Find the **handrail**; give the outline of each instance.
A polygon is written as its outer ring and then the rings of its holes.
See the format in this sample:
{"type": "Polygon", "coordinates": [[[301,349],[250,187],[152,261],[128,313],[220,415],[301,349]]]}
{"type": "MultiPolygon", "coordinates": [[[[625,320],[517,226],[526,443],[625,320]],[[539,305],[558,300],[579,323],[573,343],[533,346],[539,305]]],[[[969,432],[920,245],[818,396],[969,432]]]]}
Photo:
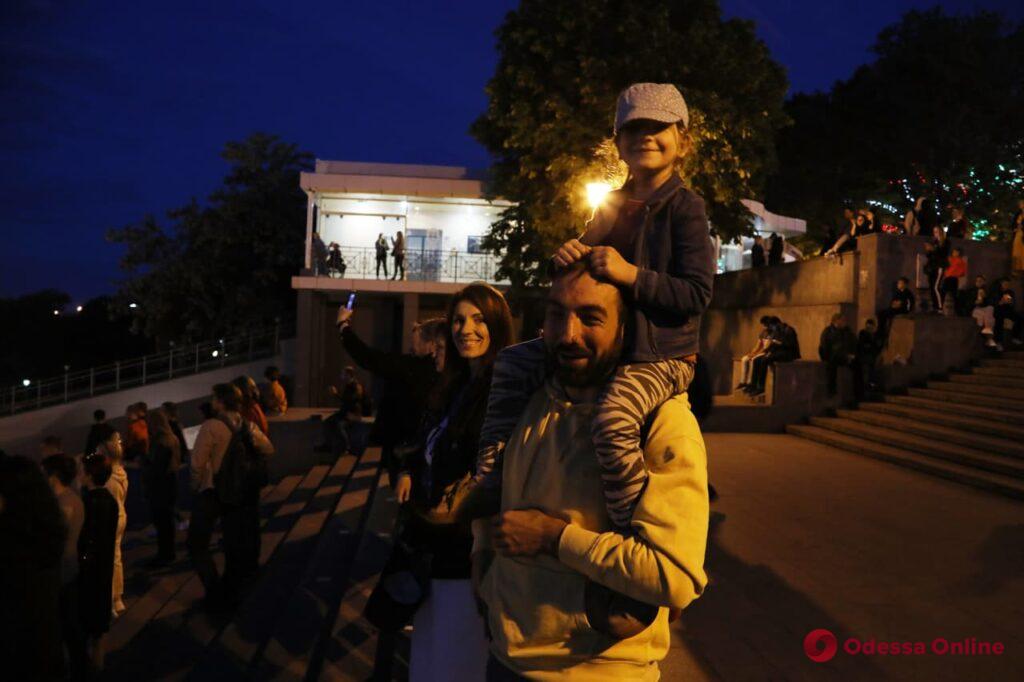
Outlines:
{"type": "MultiPolygon", "coordinates": [[[[500,257],[490,253],[475,253],[435,249],[405,249],[405,280],[418,281],[461,282],[483,281],[494,283],[502,283],[508,281],[497,278],[497,271],[500,266],[500,257]]],[[[322,263],[312,262],[314,274],[329,277],[363,279],[374,279],[376,275],[376,251],[374,247],[339,246],[345,268],[335,268],[329,255],[322,263]]],[[[386,260],[389,279],[393,275],[394,257],[389,253],[386,260]]]]}
{"type": "Polygon", "coordinates": [[[255,328],[246,333],[192,344],[171,345],[167,350],[74,372],[39,380],[30,380],[0,389],[0,415],[9,415],[164,381],[238,363],[273,356],[279,353],[282,334],[294,333],[293,320],[283,324],[279,322],[270,327],[255,328]]]}

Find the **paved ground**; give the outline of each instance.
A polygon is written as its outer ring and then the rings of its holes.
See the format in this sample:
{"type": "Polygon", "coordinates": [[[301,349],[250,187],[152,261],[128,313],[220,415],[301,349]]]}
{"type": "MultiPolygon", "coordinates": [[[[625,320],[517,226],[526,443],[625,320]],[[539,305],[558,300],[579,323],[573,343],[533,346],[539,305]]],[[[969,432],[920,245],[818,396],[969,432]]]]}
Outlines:
{"type": "Polygon", "coordinates": [[[707,563],[711,583],[704,595],[689,607],[675,627],[672,652],[662,667],[665,680],[988,680],[1021,679],[1024,664],[1024,504],[786,435],[708,434],[710,478],[721,496],[713,504],[707,563]],[[964,656],[848,655],[842,645],[849,637],[888,642],[976,639],[1002,642],[1007,652],[1000,656],[964,656]],[[839,653],[827,663],[810,662],[802,647],[806,633],[824,627],[838,637],[839,653]]]}

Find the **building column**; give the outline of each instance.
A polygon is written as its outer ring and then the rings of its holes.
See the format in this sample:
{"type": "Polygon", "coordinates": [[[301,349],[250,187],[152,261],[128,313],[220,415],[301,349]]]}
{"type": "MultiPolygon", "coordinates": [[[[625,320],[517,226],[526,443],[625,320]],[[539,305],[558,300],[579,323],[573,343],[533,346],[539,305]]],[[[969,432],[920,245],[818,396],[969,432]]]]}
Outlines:
{"type": "Polygon", "coordinates": [[[319,328],[318,320],[317,299],[313,291],[301,290],[297,292],[296,338],[295,347],[296,356],[295,361],[296,370],[294,379],[293,392],[290,402],[296,406],[305,407],[313,406],[313,394],[316,384],[314,378],[318,374],[320,365],[318,361],[322,335],[319,328]]]}
{"type": "Polygon", "coordinates": [[[316,200],[315,192],[307,191],[307,205],[306,228],[306,236],[304,262],[307,270],[312,269],[312,261],[311,254],[312,244],[313,222],[314,209],[316,200]]]}
{"type": "Polygon", "coordinates": [[[412,344],[412,329],[414,324],[418,321],[419,315],[419,293],[403,293],[402,339],[401,344],[401,352],[408,352],[412,344]]]}

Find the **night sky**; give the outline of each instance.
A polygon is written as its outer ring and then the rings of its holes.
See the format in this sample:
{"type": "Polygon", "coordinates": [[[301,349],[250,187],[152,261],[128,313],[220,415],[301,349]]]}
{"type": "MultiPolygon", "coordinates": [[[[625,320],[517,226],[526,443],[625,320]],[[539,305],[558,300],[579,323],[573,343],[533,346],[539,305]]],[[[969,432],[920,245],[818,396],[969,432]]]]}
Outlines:
{"type": "MultiPolygon", "coordinates": [[[[487,154],[467,133],[469,124],[487,105],[483,89],[496,63],[493,34],[513,0],[441,2],[238,2],[216,1],[138,2],[3,0],[0,4],[0,174],[0,232],[4,236],[0,267],[0,296],[18,295],[44,288],[65,289],[76,301],[114,290],[119,248],[103,242],[104,231],[206,196],[225,171],[217,155],[223,143],[259,130],[274,133],[325,159],[487,166],[487,154]]],[[[908,9],[934,5],[928,1],[723,0],[725,15],[752,19],[774,55],[788,70],[792,92],[825,89],[871,58],[868,49],[878,31],[908,9]]],[[[1015,0],[943,1],[948,12],[998,8],[1019,21],[1024,12],[1015,0]]]]}

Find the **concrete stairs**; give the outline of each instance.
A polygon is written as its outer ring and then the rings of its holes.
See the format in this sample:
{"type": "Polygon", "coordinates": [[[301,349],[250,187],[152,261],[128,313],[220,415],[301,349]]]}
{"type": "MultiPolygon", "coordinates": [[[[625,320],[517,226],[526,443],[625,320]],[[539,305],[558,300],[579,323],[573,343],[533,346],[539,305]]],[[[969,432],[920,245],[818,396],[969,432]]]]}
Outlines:
{"type": "Polygon", "coordinates": [[[811,417],[808,424],[787,425],[788,433],[1010,497],[1024,499],[1024,352],[1007,352],[996,358],[986,359],[968,371],[952,374],[943,380],[928,381],[924,387],[909,388],[906,395],[886,395],[881,402],[861,403],[857,409],[837,409],[833,416],[811,417]]]}
{"type": "MultiPolygon", "coordinates": [[[[178,532],[178,562],[163,571],[137,571],[142,561],[155,553],[155,541],[140,527],[126,541],[126,612],[113,623],[109,636],[106,679],[289,680],[332,678],[365,679],[371,675],[376,633],[361,617],[361,607],[390,551],[390,535],[397,507],[376,447],[357,455],[346,454],[332,462],[313,465],[305,473],[285,476],[265,489],[261,496],[262,537],[259,576],[233,613],[211,615],[200,608],[202,586],[191,569],[184,547],[185,532],[178,532]]],[[[396,660],[396,674],[404,675],[404,661],[396,660]]],[[[408,644],[399,645],[399,659],[408,644]]]]}

